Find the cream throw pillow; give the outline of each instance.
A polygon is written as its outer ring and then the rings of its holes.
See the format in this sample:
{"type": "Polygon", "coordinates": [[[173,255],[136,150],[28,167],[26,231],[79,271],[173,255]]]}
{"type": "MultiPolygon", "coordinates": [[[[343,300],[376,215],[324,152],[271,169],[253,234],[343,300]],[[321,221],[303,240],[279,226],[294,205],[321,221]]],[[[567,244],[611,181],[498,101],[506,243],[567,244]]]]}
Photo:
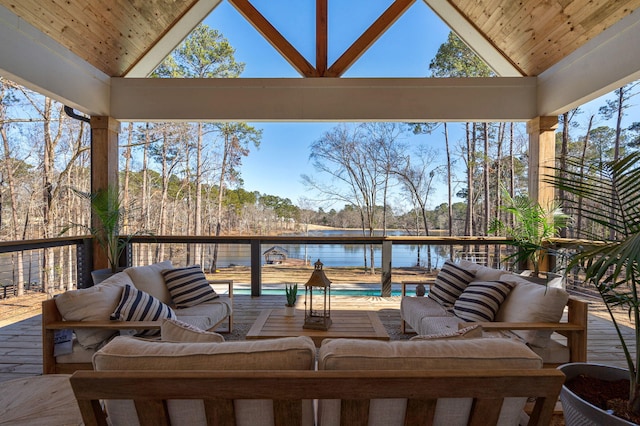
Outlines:
{"type": "Polygon", "coordinates": [[[133,284],[136,288],[149,294],[167,305],[172,305],[172,300],[161,272],[165,270],[173,268],[172,262],[168,260],[163,262],[157,263],[150,265],[126,268],[124,272],[128,274],[133,282],[133,284]]]}
{"type": "Polygon", "coordinates": [[[161,341],[180,342],[196,342],[200,343],[207,342],[219,343],[224,342],[224,337],[218,333],[206,331],[176,319],[165,319],[161,326],[161,341]]]}
{"type": "Polygon", "coordinates": [[[410,340],[429,340],[452,339],[461,339],[478,338],[483,337],[483,328],[479,325],[472,325],[458,330],[446,333],[435,334],[427,335],[420,335],[412,337],[410,340]]]}
{"type": "MultiPolygon", "coordinates": [[[[562,288],[553,287],[532,283],[521,277],[511,274],[505,274],[499,280],[512,283],[514,287],[502,305],[496,316],[496,321],[505,322],[549,322],[556,323],[560,321],[569,297],[568,293],[562,288]]],[[[513,332],[525,340],[529,345],[543,348],[548,345],[552,331],[514,330],[513,332]]]]}
{"type": "MultiPolygon", "coordinates": [[[[128,275],[122,272],[110,277],[101,283],[90,288],[68,291],[59,295],[55,299],[56,305],[63,319],[67,321],[109,321],[111,315],[120,300],[124,286],[133,284],[128,275]]],[[[74,329],[78,343],[86,349],[93,349],[118,332],[116,330],[94,329],[74,329]]]]}

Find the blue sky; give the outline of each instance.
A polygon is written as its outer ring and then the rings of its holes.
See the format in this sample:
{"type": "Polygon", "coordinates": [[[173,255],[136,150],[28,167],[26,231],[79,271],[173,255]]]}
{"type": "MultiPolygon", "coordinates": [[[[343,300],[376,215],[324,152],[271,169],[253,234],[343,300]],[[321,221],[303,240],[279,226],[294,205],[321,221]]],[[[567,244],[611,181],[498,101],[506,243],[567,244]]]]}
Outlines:
{"type": "MultiPolygon", "coordinates": [[[[309,145],[338,123],[249,123],[264,131],[260,149],[254,149],[243,161],[242,174],[244,189],[289,198],[295,204],[303,197],[314,199],[319,198],[302,184],[300,175],[315,173],[309,158],[309,145]]],[[[441,44],[446,41],[450,29],[421,1],[416,3],[345,73],[345,77],[424,77],[429,73],[428,66],[441,44]]],[[[226,0],[220,4],[203,23],[222,32],[236,50],[235,59],[246,64],[242,77],[301,77],[290,65],[226,0]]],[[[315,63],[315,1],[253,0],[252,4],[283,34],[310,63],[315,63]]],[[[341,1],[333,0],[328,3],[329,65],[391,4],[391,0],[357,0],[341,1]]],[[[444,140],[439,130],[432,136],[415,136],[432,140],[434,148],[439,150],[444,164],[444,140]]],[[[582,106],[584,121],[604,103],[602,98],[582,106]]],[[[453,145],[462,139],[461,123],[450,123],[450,135],[453,145]]],[[[446,186],[441,184],[434,197],[432,207],[446,201],[446,186]]],[[[627,116],[625,126],[637,120],[627,116]]],[[[574,129],[577,136],[585,130],[574,129]]],[[[606,124],[601,120],[593,126],[606,124]]],[[[340,209],[342,205],[334,205],[335,209],[340,209]]]]}
{"type": "MultiPolygon", "coordinates": [[[[288,198],[295,203],[302,197],[317,199],[302,183],[300,175],[314,173],[309,158],[309,145],[338,123],[250,123],[264,132],[260,147],[243,160],[242,174],[245,189],[288,198]]],[[[425,77],[428,73],[428,64],[447,37],[450,29],[422,2],[417,2],[345,73],[345,77],[425,77]]],[[[246,64],[242,77],[301,77],[290,65],[228,2],[222,2],[203,23],[222,32],[236,50],[235,59],[246,64]]],[[[338,58],[363,31],[390,5],[391,1],[369,0],[330,1],[328,12],[328,55],[329,65],[338,58]]],[[[288,1],[256,0],[251,3],[279,30],[310,63],[315,63],[315,1],[288,1]],[[295,20],[287,11],[296,13],[295,20]]]]}

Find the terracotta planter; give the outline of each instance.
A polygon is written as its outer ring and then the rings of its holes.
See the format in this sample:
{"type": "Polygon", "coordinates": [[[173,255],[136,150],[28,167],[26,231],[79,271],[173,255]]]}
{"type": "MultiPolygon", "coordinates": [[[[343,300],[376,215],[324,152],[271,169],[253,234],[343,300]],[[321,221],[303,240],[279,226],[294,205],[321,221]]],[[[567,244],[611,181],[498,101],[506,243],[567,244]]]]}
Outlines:
{"type": "MultiPolygon", "coordinates": [[[[561,390],[560,397],[563,409],[566,426],[587,426],[591,425],[596,426],[606,425],[611,426],[619,426],[634,425],[634,423],[627,421],[595,406],[584,400],[563,385],[561,390]]],[[[584,375],[594,378],[613,381],[623,379],[628,379],[629,375],[628,370],[616,367],[597,364],[585,363],[569,363],[558,367],[566,376],[565,383],[579,375],[584,375]]]]}

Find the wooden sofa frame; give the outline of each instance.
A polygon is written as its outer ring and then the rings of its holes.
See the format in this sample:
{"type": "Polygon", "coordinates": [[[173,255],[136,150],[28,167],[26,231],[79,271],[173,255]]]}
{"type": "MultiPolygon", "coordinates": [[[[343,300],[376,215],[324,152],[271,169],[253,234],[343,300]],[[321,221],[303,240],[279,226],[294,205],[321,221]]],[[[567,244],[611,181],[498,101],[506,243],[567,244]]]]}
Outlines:
{"type": "MultiPolygon", "coordinates": [[[[49,299],[42,302],[42,338],[43,360],[43,374],[71,374],[78,370],[93,370],[92,363],[57,363],[54,354],[54,347],[55,331],[65,329],[93,329],[98,328],[114,330],[139,330],[160,329],[161,325],[161,321],[63,321],[54,299],[49,299]]],[[[212,284],[223,284],[228,285],[228,294],[233,307],[233,281],[229,280],[217,280],[215,281],[208,281],[212,284]]],[[[221,331],[231,333],[233,325],[233,309],[228,318],[228,326],[227,331],[221,331]]],[[[211,328],[214,329],[223,323],[225,318],[211,328]]]]}
{"type": "MultiPolygon", "coordinates": [[[[570,296],[567,303],[567,320],[556,323],[536,322],[491,322],[463,323],[459,324],[460,328],[466,327],[476,324],[481,325],[485,331],[511,330],[549,330],[557,333],[567,338],[567,346],[570,352],[570,362],[587,362],[587,337],[588,315],[588,302],[583,301],[570,296]]],[[[413,285],[422,284],[426,286],[431,286],[434,281],[403,281],[401,293],[402,297],[406,297],[406,286],[413,285]]],[[[406,322],[402,319],[401,326],[402,333],[406,333],[406,322]]],[[[556,367],[558,364],[545,364],[545,367],[556,367]]]]}
{"type": "Polygon", "coordinates": [[[565,376],[558,369],[514,370],[382,371],[108,371],[77,371],[70,380],[86,426],[107,424],[105,415],[100,401],[106,399],[133,400],[141,425],[170,425],[166,400],[173,399],[203,400],[208,424],[235,425],[234,399],[273,399],[274,425],[300,425],[302,421],[302,399],[341,399],[341,425],[367,425],[369,420],[369,399],[408,398],[404,424],[417,425],[428,425],[433,423],[437,398],[474,398],[468,425],[496,425],[503,399],[507,397],[537,398],[527,425],[549,425],[565,376]]]}

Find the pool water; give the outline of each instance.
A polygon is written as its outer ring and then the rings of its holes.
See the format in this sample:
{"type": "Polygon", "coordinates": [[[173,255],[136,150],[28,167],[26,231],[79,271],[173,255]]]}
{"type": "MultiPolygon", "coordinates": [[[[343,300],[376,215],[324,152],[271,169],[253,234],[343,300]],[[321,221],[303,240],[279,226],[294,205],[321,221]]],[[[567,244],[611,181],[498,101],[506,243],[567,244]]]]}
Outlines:
{"type": "MultiPolygon", "coordinates": [[[[331,296],[380,296],[382,290],[378,289],[331,289],[331,296]]],[[[285,294],[284,289],[268,289],[263,288],[261,295],[279,295],[284,296],[285,294]]],[[[251,295],[251,289],[234,289],[234,295],[251,295]]],[[[401,290],[392,290],[391,296],[401,296],[401,290]]],[[[406,296],[414,296],[416,292],[407,289],[406,296]]],[[[298,296],[304,296],[304,288],[302,291],[298,290],[298,296]]]]}

